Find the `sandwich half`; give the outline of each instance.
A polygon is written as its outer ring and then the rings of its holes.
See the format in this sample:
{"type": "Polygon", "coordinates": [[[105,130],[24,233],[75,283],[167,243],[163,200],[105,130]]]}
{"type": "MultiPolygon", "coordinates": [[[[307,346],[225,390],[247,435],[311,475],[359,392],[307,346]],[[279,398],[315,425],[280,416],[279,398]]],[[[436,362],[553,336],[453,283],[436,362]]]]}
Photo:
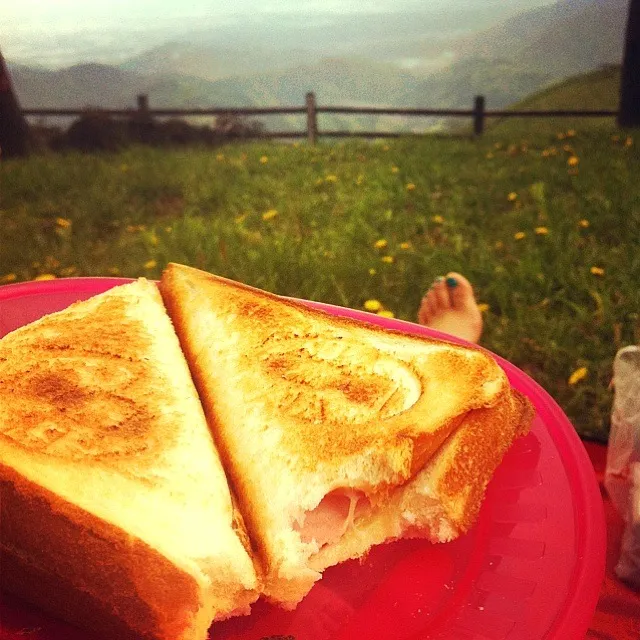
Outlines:
{"type": "Polygon", "coordinates": [[[67,620],[112,639],[203,640],[213,619],[246,612],[260,591],[242,518],[237,510],[182,351],[155,284],[142,280],[114,288],[14,331],[0,340],[0,586],[67,620]]]}
{"type": "Polygon", "coordinates": [[[187,358],[225,466],[262,564],[265,596],[286,607],[294,607],[328,566],[364,555],[374,544],[416,535],[437,542],[452,540],[474,524],[489,480],[514,438],[527,432],[533,413],[529,402],[511,388],[505,374],[492,357],[480,349],[391,331],[314,310],[306,305],[181,265],[169,264],[159,286],[187,358]]]}

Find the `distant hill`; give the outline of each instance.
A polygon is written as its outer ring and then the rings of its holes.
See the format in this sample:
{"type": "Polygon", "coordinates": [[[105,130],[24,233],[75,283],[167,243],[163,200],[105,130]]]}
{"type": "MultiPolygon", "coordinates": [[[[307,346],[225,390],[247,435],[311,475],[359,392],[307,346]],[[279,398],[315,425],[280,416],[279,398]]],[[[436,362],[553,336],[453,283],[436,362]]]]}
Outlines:
{"type": "Polygon", "coordinates": [[[9,65],[16,93],[23,108],[80,108],[89,107],[122,108],[134,106],[136,97],[146,81],[138,74],[125,71],[113,66],[98,64],[82,64],[56,71],[17,65],[9,65]]]}
{"type": "Polygon", "coordinates": [[[549,73],[538,71],[506,59],[492,60],[477,58],[467,58],[454,63],[446,70],[433,75],[429,78],[420,82],[404,96],[405,105],[417,107],[453,108],[471,108],[476,94],[485,96],[488,108],[504,108],[552,81],[553,76],[549,73]]]}
{"type": "Polygon", "coordinates": [[[498,25],[470,38],[460,40],[460,52],[463,57],[469,56],[491,60],[510,60],[514,66],[528,69],[559,78],[595,69],[607,64],[621,63],[629,0],[567,0],[525,12],[509,19],[498,25]]]}
{"type": "MultiPolygon", "coordinates": [[[[570,110],[617,110],[619,102],[620,80],[620,66],[607,66],[595,71],[573,77],[540,91],[513,105],[511,109],[528,111],[565,109],[570,110]]],[[[615,126],[614,118],[544,118],[526,119],[506,118],[489,124],[489,132],[501,135],[508,135],[512,133],[520,135],[529,128],[538,134],[545,133],[553,134],[571,129],[578,131],[585,131],[611,129],[615,126]]]]}
{"type": "MultiPolygon", "coordinates": [[[[136,96],[141,93],[147,94],[151,108],[228,107],[303,105],[306,92],[314,91],[320,104],[396,106],[397,98],[405,95],[417,86],[418,78],[391,65],[368,61],[333,58],[320,61],[316,64],[296,67],[282,71],[210,81],[197,77],[173,73],[141,74],[106,65],[93,64],[79,65],[57,71],[50,71],[21,66],[12,66],[11,71],[15,88],[22,108],[133,108],[136,103],[136,96]]],[[[343,128],[347,127],[376,128],[380,119],[373,117],[344,118],[337,116],[322,116],[320,125],[325,128],[343,128]]],[[[265,125],[271,129],[301,127],[300,117],[274,117],[264,118],[265,125]]]]}
{"type": "Polygon", "coordinates": [[[377,62],[388,63],[423,74],[442,67],[450,59],[456,42],[464,35],[471,35],[522,11],[531,4],[531,0],[485,0],[474,2],[457,2],[453,8],[447,0],[425,2],[397,3],[393,9],[380,7],[380,3],[369,3],[370,9],[356,12],[308,11],[303,13],[265,12],[257,15],[237,17],[233,20],[205,20],[200,28],[191,30],[128,60],[122,68],[143,73],[179,73],[213,80],[313,65],[328,57],[347,59],[359,58],[377,62]]]}
{"type": "Polygon", "coordinates": [[[484,95],[489,109],[504,108],[521,100],[533,93],[566,78],[621,61],[626,23],[628,0],[576,0],[569,2],[562,2],[522,13],[487,31],[459,41],[459,58],[447,68],[421,81],[415,89],[403,98],[407,105],[418,106],[430,105],[446,108],[470,108],[474,95],[484,95]]]}

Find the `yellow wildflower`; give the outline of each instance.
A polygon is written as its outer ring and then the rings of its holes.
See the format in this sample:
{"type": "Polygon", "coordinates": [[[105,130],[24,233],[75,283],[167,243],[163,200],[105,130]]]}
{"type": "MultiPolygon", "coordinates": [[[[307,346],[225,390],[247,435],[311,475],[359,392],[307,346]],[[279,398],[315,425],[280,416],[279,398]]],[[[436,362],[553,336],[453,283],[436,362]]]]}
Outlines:
{"type": "Polygon", "coordinates": [[[409,242],[403,242],[399,244],[400,249],[407,250],[411,248],[411,243],[409,242]]]}
{"type": "Polygon", "coordinates": [[[526,237],[526,233],[521,231],[514,233],[514,239],[517,240],[521,240],[525,238],[526,237]]]}
{"type": "Polygon", "coordinates": [[[55,222],[58,227],[63,228],[67,228],[71,226],[73,222],[69,219],[64,218],[60,217],[57,217],[55,222]]]}
{"type": "Polygon", "coordinates": [[[569,166],[574,167],[578,165],[580,161],[578,157],[574,155],[568,158],[567,163],[569,166]]]}
{"type": "Polygon", "coordinates": [[[566,132],[566,136],[570,138],[576,136],[576,131],[572,129],[571,129],[566,132]]]}
{"type": "Polygon", "coordinates": [[[358,174],[356,181],[356,185],[360,185],[363,184],[364,180],[364,176],[365,175],[361,174],[359,176],[358,174]]]}
{"type": "Polygon", "coordinates": [[[568,385],[575,385],[586,377],[588,373],[587,367],[580,367],[571,373],[568,379],[568,385]]]}
{"type": "Polygon", "coordinates": [[[416,185],[413,183],[407,183],[406,188],[408,191],[412,191],[416,189],[416,185]]]}
{"type": "Polygon", "coordinates": [[[590,224],[588,220],[586,220],[583,218],[582,220],[578,220],[578,226],[582,228],[582,229],[586,229],[589,225],[590,224]]]}
{"type": "Polygon", "coordinates": [[[157,265],[157,261],[152,259],[148,261],[143,265],[145,269],[152,269],[156,267],[157,265]]]}
{"type": "Polygon", "coordinates": [[[46,274],[41,274],[37,276],[32,280],[36,281],[47,281],[56,279],[56,275],[48,273],[44,273],[46,274]]]}
{"type": "Polygon", "coordinates": [[[394,318],[395,316],[393,312],[389,310],[381,310],[377,312],[377,315],[386,318],[394,318]]]}
{"type": "Polygon", "coordinates": [[[393,166],[391,167],[391,171],[393,174],[397,174],[399,172],[399,168],[397,166],[393,166]]]}
{"type": "Polygon", "coordinates": [[[324,181],[323,178],[318,178],[317,180],[316,178],[315,185],[317,186],[322,185],[324,181]]]}
{"type": "Polygon", "coordinates": [[[127,164],[124,163],[120,165],[120,168],[121,172],[125,173],[127,172],[129,168],[127,164]]]}
{"type": "Polygon", "coordinates": [[[224,154],[220,153],[216,155],[216,160],[220,162],[220,161],[224,161],[225,157],[224,154]]]}
{"type": "Polygon", "coordinates": [[[387,247],[388,243],[386,239],[379,239],[374,243],[374,247],[377,249],[381,249],[387,247]]]}
{"type": "Polygon", "coordinates": [[[262,214],[262,219],[265,221],[271,220],[275,218],[278,214],[278,211],[274,209],[270,209],[262,214]]]}
{"type": "Polygon", "coordinates": [[[109,267],[107,271],[110,274],[108,275],[117,276],[120,274],[120,269],[116,266],[111,266],[113,267],[109,267]]]}
{"type": "Polygon", "coordinates": [[[603,276],[605,272],[603,268],[596,266],[592,266],[590,269],[590,273],[593,275],[599,276],[603,276]]]}
{"type": "Polygon", "coordinates": [[[389,145],[386,144],[382,146],[382,150],[385,151],[389,151],[390,148],[389,145]]]}
{"type": "Polygon", "coordinates": [[[0,278],[0,283],[8,283],[13,282],[17,280],[17,275],[14,273],[10,273],[0,278]]]}
{"type": "Polygon", "coordinates": [[[262,157],[261,155],[260,162],[261,164],[265,164],[268,163],[268,157],[264,155],[262,157]]]}
{"type": "Polygon", "coordinates": [[[544,157],[548,157],[550,156],[550,152],[549,149],[544,149],[541,154],[543,158],[544,157]]]}
{"type": "Polygon", "coordinates": [[[630,136],[628,136],[625,141],[625,147],[629,147],[633,146],[633,138],[630,136]]]}
{"type": "Polygon", "coordinates": [[[364,306],[365,310],[372,312],[377,312],[381,310],[382,306],[381,302],[375,299],[370,299],[365,301],[364,306]]]}
{"type": "Polygon", "coordinates": [[[499,250],[503,248],[504,248],[504,242],[499,240],[495,242],[494,247],[494,248],[499,250]]]}
{"type": "Polygon", "coordinates": [[[568,144],[564,144],[566,145],[563,145],[563,150],[568,153],[573,153],[573,151],[574,151],[572,146],[568,144]]]}
{"type": "Polygon", "coordinates": [[[492,152],[488,152],[486,155],[487,160],[488,159],[492,159],[494,158],[494,154],[492,152]]]}
{"type": "Polygon", "coordinates": [[[336,175],[330,174],[331,175],[327,175],[325,179],[326,182],[335,183],[338,181],[338,177],[336,175]]]}
{"type": "Polygon", "coordinates": [[[60,269],[59,274],[60,276],[67,277],[71,276],[77,273],[77,268],[74,266],[71,266],[60,269]]]}
{"type": "Polygon", "coordinates": [[[549,232],[548,228],[544,226],[539,226],[534,229],[535,234],[538,235],[547,235],[549,232]]]}
{"type": "Polygon", "coordinates": [[[557,135],[557,139],[559,140],[563,140],[566,136],[565,137],[565,133],[561,132],[560,131],[557,135]]]}
{"type": "Polygon", "coordinates": [[[369,268],[368,272],[370,276],[372,276],[376,275],[377,272],[375,268],[369,268]]]}
{"type": "Polygon", "coordinates": [[[490,307],[489,306],[487,303],[481,303],[476,306],[478,306],[478,310],[482,313],[484,313],[488,311],[490,307]]]}
{"type": "Polygon", "coordinates": [[[444,218],[440,215],[435,215],[431,217],[432,222],[433,222],[437,224],[443,224],[444,222],[444,218]]]}
{"type": "Polygon", "coordinates": [[[515,192],[510,192],[507,196],[507,200],[511,202],[513,202],[517,200],[518,196],[519,195],[515,192]]]}
{"type": "Polygon", "coordinates": [[[382,257],[381,260],[383,263],[390,264],[394,262],[394,257],[389,255],[386,255],[382,257]]]}
{"type": "Polygon", "coordinates": [[[246,218],[248,214],[244,213],[237,216],[236,216],[234,220],[236,224],[242,224],[246,218]]]}

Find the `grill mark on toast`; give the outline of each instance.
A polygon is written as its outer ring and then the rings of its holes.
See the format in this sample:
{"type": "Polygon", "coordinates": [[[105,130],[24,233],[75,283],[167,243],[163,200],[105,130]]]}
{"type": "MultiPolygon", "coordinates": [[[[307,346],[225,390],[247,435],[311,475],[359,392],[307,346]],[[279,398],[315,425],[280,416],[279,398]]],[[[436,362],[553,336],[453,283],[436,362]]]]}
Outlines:
{"type": "MultiPolygon", "coordinates": [[[[152,395],[151,380],[158,386],[164,384],[156,378],[158,373],[144,357],[138,358],[126,354],[148,352],[151,339],[137,322],[126,315],[127,302],[119,297],[103,301],[94,311],[94,319],[89,320],[71,307],[68,318],[45,319],[32,334],[30,326],[0,341],[0,349],[13,355],[0,357],[0,416],[2,405],[12,406],[12,422],[0,426],[0,433],[21,448],[65,460],[78,460],[88,459],[106,464],[121,464],[122,459],[136,458],[135,469],[141,470],[153,463],[155,454],[161,450],[159,439],[153,435],[161,412],[143,399],[152,395]]],[[[171,438],[169,429],[162,438],[171,438]]],[[[165,439],[163,447],[172,444],[165,439]]]]}

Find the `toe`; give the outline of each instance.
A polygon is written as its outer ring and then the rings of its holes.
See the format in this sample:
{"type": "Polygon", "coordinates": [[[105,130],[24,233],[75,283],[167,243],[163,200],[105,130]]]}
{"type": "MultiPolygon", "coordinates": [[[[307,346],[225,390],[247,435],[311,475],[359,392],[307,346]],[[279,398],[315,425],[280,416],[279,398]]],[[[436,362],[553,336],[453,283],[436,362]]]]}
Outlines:
{"type": "Polygon", "coordinates": [[[458,310],[465,309],[476,304],[472,285],[465,277],[458,273],[454,272],[449,272],[446,277],[446,283],[451,304],[453,308],[458,310]]]}
{"type": "Polygon", "coordinates": [[[436,313],[448,310],[451,308],[451,300],[445,278],[438,278],[434,283],[431,290],[432,296],[432,303],[434,306],[434,310],[436,313]]]}
{"type": "Polygon", "coordinates": [[[418,321],[422,324],[428,324],[433,314],[432,309],[433,305],[432,302],[433,296],[433,292],[430,288],[425,294],[422,299],[418,314],[418,321]]]}

